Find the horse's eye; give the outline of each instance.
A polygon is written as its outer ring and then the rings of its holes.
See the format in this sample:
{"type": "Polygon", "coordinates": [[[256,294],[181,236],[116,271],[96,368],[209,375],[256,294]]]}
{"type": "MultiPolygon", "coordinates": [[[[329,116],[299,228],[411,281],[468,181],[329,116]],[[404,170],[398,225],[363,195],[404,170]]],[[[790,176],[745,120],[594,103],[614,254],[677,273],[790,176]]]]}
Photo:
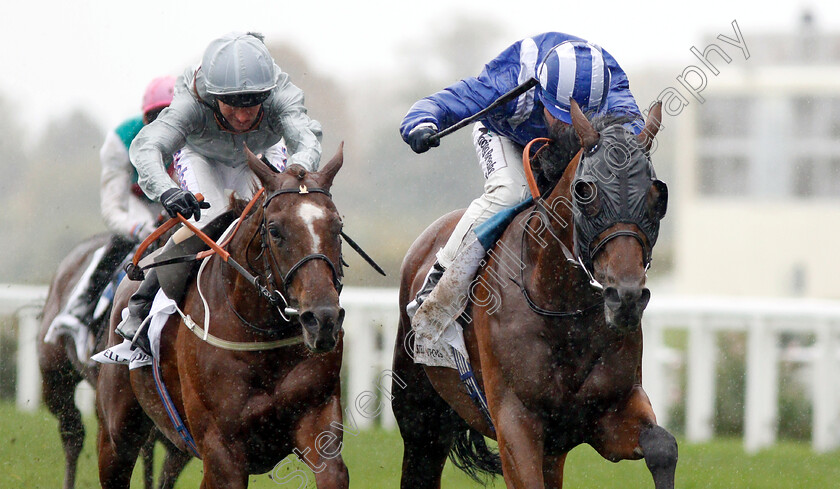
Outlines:
{"type": "Polygon", "coordinates": [[[270,226],[268,229],[270,235],[273,239],[281,241],[283,237],[279,229],[280,228],[278,228],[274,226],[270,226]]]}

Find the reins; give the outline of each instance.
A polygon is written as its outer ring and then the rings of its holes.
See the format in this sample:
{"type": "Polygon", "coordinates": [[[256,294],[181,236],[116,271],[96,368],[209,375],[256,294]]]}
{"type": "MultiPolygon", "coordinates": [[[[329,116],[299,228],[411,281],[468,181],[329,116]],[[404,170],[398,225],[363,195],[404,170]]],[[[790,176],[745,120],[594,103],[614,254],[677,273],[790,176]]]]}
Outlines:
{"type": "MultiPolygon", "coordinates": [[[[326,263],[331,272],[334,286],[339,293],[342,287],[342,274],[330,258],[321,253],[312,253],[297,261],[280,279],[282,289],[274,282],[272,267],[279,272],[281,270],[273,254],[268,251],[267,238],[267,226],[265,220],[265,209],[274,198],[286,194],[298,194],[303,195],[317,193],[333,198],[327,190],[319,188],[308,188],[303,184],[297,188],[279,189],[269,195],[265,195],[265,188],[259,189],[243,210],[234,228],[221,243],[217,243],[180,214],[164,223],[141,243],[131,261],[125,268],[130,280],[143,280],[143,270],[159,266],[176,263],[202,260],[215,254],[255,287],[258,293],[278,310],[284,321],[291,322],[290,316],[297,315],[298,311],[290,307],[288,301],[281,291],[287,291],[295,274],[307,263],[314,260],[320,260],[326,263]],[[264,277],[253,274],[235,260],[225,248],[239,230],[241,224],[259,201],[261,196],[265,198],[262,203],[263,213],[259,229],[264,270],[264,277]],[[183,224],[206,244],[210,249],[195,254],[158,261],[140,267],[139,262],[148,247],[179,223],[183,224]]],[[[284,340],[256,343],[237,343],[219,339],[214,337],[200,327],[189,327],[189,321],[184,320],[190,330],[202,337],[206,341],[221,348],[249,351],[285,346],[289,343],[284,340]],[[232,345],[243,345],[240,347],[232,348],[232,345]]],[[[340,236],[378,272],[385,276],[385,272],[360,247],[342,231],[340,236]]],[[[244,324],[261,332],[267,331],[253,325],[231,308],[239,320],[244,324]]],[[[202,201],[204,196],[197,194],[197,200],[202,201]]]]}
{"type": "MultiPolygon", "coordinates": [[[[577,264],[578,260],[569,248],[559,238],[559,234],[553,224],[552,212],[545,206],[545,199],[542,198],[531,167],[530,148],[535,143],[545,143],[534,153],[534,158],[538,157],[541,152],[551,143],[551,139],[547,138],[535,138],[526,145],[523,151],[523,167],[528,185],[536,207],[543,217],[545,223],[556,237],[566,260],[571,263],[577,264]]],[[[580,159],[582,152],[579,150],[569,163],[570,166],[580,159]]]]}
{"type": "MultiPolygon", "coordinates": [[[[523,167],[527,181],[535,206],[557,239],[567,263],[576,268],[582,266],[580,262],[562,241],[552,222],[552,216],[545,204],[545,199],[542,198],[531,168],[530,148],[535,143],[545,143],[534,154],[535,159],[552,141],[548,138],[536,138],[528,143],[523,150],[523,167]]],[[[540,315],[557,318],[577,318],[589,311],[601,305],[601,300],[583,308],[570,311],[553,311],[537,305],[530,296],[525,285],[524,267],[519,267],[520,271],[519,283],[511,277],[511,280],[518,286],[530,309],[540,315]]],[[[528,233],[523,229],[521,238],[520,251],[520,263],[525,264],[525,238],[528,233]]],[[[602,288],[592,275],[584,268],[590,280],[590,285],[597,289],[602,288]]],[[[569,165],[580,159],[582,154],[580,150],[573,158],[569,165]]]]}

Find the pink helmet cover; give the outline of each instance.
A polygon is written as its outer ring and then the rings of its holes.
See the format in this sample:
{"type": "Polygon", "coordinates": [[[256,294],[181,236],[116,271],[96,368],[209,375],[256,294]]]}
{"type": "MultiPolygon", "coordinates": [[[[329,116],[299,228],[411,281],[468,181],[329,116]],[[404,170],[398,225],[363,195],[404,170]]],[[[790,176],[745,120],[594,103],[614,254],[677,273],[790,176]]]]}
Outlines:
{"type": "Polygon", "coordinates": [[[175,77],[169,76],[154,78],[148,85],[143,96],[142,111],[144,115],[153,110],[169,106],[171,103],[174,95],[175,77]]]}

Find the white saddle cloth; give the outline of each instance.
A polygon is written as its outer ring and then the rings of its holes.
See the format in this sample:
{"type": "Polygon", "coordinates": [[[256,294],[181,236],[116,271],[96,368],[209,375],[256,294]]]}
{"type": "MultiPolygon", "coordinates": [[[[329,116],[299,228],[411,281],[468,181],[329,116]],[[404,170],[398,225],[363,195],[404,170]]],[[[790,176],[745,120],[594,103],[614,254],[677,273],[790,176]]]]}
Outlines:
{"type": "Polygon", "coordinates": [[[432,335],[425,331],[416,331],[414,346],[414,362],[429,366],[439,366],[457,369],[454,356],[453,357],[452,348],[456,349],[463,355],[465,359],[469,358],[466,348],[463,336],[463,330],[459,323],[450,323],[444,330],[442,334],[436,339],[432,335]]]}
{"type": "MultiPolygon", "coordinates": [[[[177,311],[177,304],[171,299],[166,296],[163,290],[159,290],[153,302],[150,314],[143,323],[148,329],[148,334],[154,358],[159,358],[160,352],[160,338],[162,330],[170,315],[177,311]]],[[[105,364],[126,364],[132,369],[151,365],[153,357],[148,356],[139,349],[131,350],[131,344],[127,339],[123,342],[98,353],[92,357],[94,361],[105,364]]],[[[121,313],[124,320],[128,314],[128,309],[124,308],[121,313]]]]}

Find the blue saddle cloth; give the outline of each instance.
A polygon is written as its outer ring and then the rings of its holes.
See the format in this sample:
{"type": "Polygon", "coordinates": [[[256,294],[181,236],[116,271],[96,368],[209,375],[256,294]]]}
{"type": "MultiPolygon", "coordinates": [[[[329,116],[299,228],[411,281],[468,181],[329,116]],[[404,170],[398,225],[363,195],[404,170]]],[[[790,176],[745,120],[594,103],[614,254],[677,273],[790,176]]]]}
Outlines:
{"type": "Polygon", "coordinates": [[[498,212],[483,223],[476,227],[474,231],[479,241],[486,251],[491,249],[499,238],[515,217],[523,210],[533,204],[533,197],[530,197],[521,203],[498,212]]]}

